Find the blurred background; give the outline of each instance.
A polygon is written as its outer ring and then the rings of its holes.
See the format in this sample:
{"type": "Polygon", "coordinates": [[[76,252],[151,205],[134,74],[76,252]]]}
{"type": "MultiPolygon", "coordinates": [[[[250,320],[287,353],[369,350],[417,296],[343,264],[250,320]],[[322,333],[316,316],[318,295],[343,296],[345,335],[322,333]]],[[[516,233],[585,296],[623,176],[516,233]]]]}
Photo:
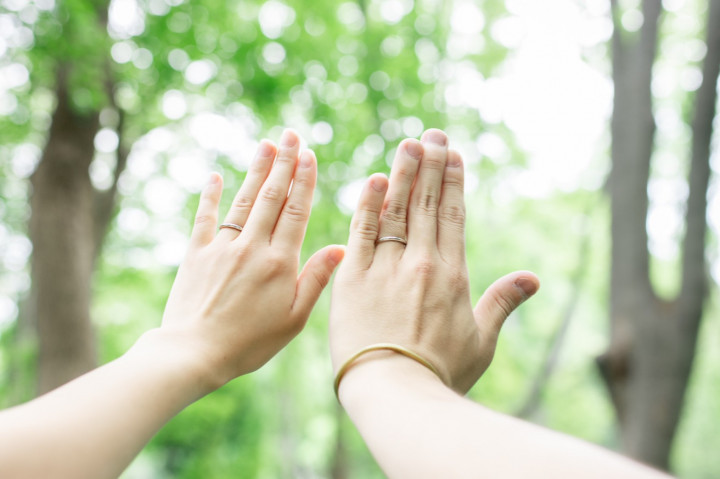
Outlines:
{"type": "MultiPolygon", "coordinates": [[[[158,325],[174,274],[184,253],[199,192],[212,170],[224,174],[223,212],[243,179],[257,143],[264,137],[277,141],[283,126],[295,127],[319,158],[319,184],[302,258],[329,243],[346,243],[348,224],[363,181],[372,171],[388,172],[398,142],[431,127],[444,128],[467,163],[468,259],[474,301],[493,280],[515,269],[533,269],[544,282],[540,292],[507,321],[491,368],[468,395],[485,405],[617,450],[692,479],[720,477],[720,367],[720,314],[718,307],[720,200],[713,171],[720,167],[716,112],[720,37],[720,2],[712,0],[451,0],[269,0],[0,0],[0,406],[21,403],[123,353],[144,331],[158,325]]],[[[122,478],[378,478],[383,476],[334,398],[327,342],[328,298],[325,293],[301,336],[258,372],[236,380],[184,411],[158,434],[122,478]]]]}

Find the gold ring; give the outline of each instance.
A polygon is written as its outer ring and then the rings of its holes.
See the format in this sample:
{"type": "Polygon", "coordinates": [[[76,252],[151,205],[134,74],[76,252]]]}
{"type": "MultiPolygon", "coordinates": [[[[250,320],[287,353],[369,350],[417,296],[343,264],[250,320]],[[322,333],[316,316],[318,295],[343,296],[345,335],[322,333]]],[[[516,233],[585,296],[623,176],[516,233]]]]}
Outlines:
{"type": "Polygon", "coordinates": [[[239,225],[231,223],[224,223],[220,225],[219,229],[228,228],[234,229],[238,231],[238,232],[242,232],[243,231],[243,227],[239,225]]]}
{"type": "Polygon", "coordinates": [[[406,246],[407,242],[408,241],[404,238],[396,236],[385,236],[376,240],[376,244],[378,244],[384,242],[397,242],[401,243],[406,246]]]}

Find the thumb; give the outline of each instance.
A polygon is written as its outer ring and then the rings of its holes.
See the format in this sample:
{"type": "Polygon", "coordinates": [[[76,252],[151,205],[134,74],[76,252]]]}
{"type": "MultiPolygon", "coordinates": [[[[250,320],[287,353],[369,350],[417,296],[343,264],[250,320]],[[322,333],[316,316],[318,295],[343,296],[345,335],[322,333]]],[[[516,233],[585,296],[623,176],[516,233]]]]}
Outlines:
{"type": "Polygon", "coordinates": [[[298,278],[295,301],[292,307],[292,315],[299,319],[305,320],[309,315],[312,309],[323,290],[328,283],[334,270],[343,258],[345,251],[343,246],[335,245],[325,246],[310,257],[303,268],[298,278]]]}
{"type": "Polygon", "coordinates": [[[496,280],[485,292],[479,300],[474,310],[474,317],[479,329],[493,337],[497,337],[503,324],[509,315],[526,300],[536,293],[540,286],[539,280],[534,273],[527,271],[516,271],[496,280]]]}

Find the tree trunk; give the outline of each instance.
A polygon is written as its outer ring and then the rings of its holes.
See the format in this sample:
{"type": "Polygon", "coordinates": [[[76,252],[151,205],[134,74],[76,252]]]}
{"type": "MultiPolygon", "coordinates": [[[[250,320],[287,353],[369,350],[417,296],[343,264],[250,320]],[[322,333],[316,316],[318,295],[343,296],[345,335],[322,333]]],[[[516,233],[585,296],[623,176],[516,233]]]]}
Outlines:
{"type": "MultiPolygon", "coordinates": [[[[57,105],[53,116],[48,140],[38,167],[31,177],[32,193],[31,199],[30,238],[33,244],[32,273],[32,291],[29,299],[38,341],[38,394],[43,393],[55,388],[97,366],[96,343],[90,316],[91,284],[95,262],[114,210],[118,179],[126,165],[128,152],[122,143],[123,115],[121,111],[117,134],[121,137],[113,183],[107,191],[97,191],[92,185],[89,174],[89,167],[95,154],[94,139],[99,127],[99,112],[78,113],[71,105],[67,81],[68,68],[62,65],[58,70],[56,90],[57,105]]],[[[112,99],[114,84],[108,79],[108,95],[112,99]]],[[[110,79],[110,68],[106,72],[110,79]]]]}
{"type": "Polygon", "coordinates": [[[612,254],[610,299],[611,337],[608,351],[597,360],[619,420],[622,450],[628,455],[665,470],[669,468],[668,458],[679,418],[695,352],[697,335],[706,295],[706,268],[704,254],[706,199],[709,176],[709,151],[716,100],[716,88],[720,58],[720,2],[711,1],[708,19],[708,52],[703,67],[704,81],[696,95],[688,202],[686,216],[686,234],[683,244],[683,267],[681,293],[672,301],[664,301],[657,297],[650,282],[646,224],[648,204],[647,189],[654,138],[651,91],[652,68],[656,51],[658,23],[662,9],[660,0],[644,0],[643,5],[644,25],[636,36],[624,35],[619,24],[617,2],[613,1],[614,32],[613,37],[613,76],[615,92],[612,126],[612,168],[610,182],[612,221],[612,254]]]}
{"type": "Polygon", "coordinates": [[[95,343],[90,317],[91,278],[94,258],[93,189],[88,170],[94,154],[94,140],[99,124],[97,111],[84,115],[75,112],[70,103],[66,71],[61,67],[56,88],[57,106],[53,116],[49,137],[40,163],[31,178],[32,187],[30,229],[30,237],[33,244],[32,274],[34,307],[39,346],[38,369],[38,393],[44,393],[95,367],[97,362],[95,343]]]}

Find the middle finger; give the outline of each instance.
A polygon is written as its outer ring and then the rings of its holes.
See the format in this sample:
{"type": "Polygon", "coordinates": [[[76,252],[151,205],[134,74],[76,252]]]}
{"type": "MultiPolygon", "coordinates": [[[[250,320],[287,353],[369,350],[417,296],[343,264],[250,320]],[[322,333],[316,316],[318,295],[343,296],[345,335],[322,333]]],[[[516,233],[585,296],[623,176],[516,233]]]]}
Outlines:
{"type": "Polygon", "coordinates": [[[443,177],[447,160],[448,148],[448,141],[447,136],[443,131],[436,129],[429,129],[422,135],[422,142],[424,152],[410,200],[408,219],[408,248],[418,247],[424,250],[437,250],[437,232],[438,210],[442,187],[443,177]]]}

